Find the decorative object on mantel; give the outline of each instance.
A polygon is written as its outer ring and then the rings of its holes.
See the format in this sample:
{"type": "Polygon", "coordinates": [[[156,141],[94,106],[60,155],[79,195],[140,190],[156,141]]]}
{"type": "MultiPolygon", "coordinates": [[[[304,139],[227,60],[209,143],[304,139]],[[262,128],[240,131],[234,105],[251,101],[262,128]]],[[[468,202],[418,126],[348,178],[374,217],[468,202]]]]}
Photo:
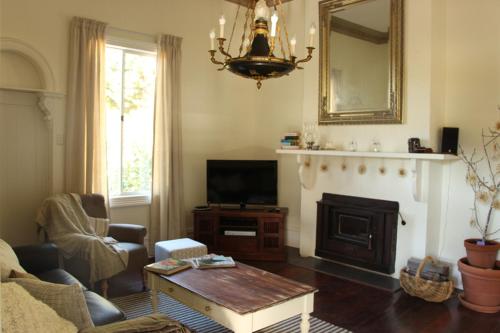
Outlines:
{"type": "Polygon", "coordinates": [[[422,147],[419,138],[412,138],[408,139],[408,147],[409,153],[433,153],[433,152],[432,148],[430,148],[422,147]]]}
{"type": "Polygon", "coordinates": [[[357,151],[358,146],[356,140],[352,139],[348,144],[348,151],[355,152],[357,151]]]}
{"type": "Polygon", "coordinates": [[[374,139],[372,140],[371,151],[374,152],[381,152],[381,144],[379,140],[378,139],[374,139]]]}
{"type": "Polygon", "coordinates": [[[300,133],[298,132],[290,132],[285,134],[283,138],[281,140],[281,149],[300,149],[300,133]]]}
{"type": "Polygon", "coordinates": [[[243,29],[243,33],[237,56],[233,57],[230,52],[233,37],[240,10],[239,4],[227,49],[225,49],[225,28],[226,20],[223,15],[219,21],[220,28],[218,42],[218,50],[225,57],[224,61],[215,60],[216,49],[215,40],[216,36],[215,29],[210,32],[211,48],[209,52],[212,63],[223,66],[218,70],[227,69],[233,73],[242,77],[256,80],[258,89],[261,88],[263,80],[282,77],[297,69],[304,69],[298,65],[310,61],[315,48],[314,43],[316,28],[314,24],[310,28],[309,33],[310,39],[307,48],[307,56],[299,61],[296,55],[296,47],[297,41],[295,37],[290,40],[282,5],[282,0],[273,0],[273,15],[265,0],[248,0],[243,29]],[[279,47],[280,57],[276,55],[279,47]]]}
{"type": "MultiPolygon", "coordinates": [[[[319,140],[319,134],[317,124],[313,122],[305,122],[303,126],[303,136],[304,144],[307,150],[312,150],[315,146],[319,140]]],[[[318,150],[319,149],[315,149],[313,150],[318,150]]]]}
{"type": "Polygon", "coordinates": [[[442,265],[437,265],[432,257],[426,256],[420,263],[415,273],[412,273],[411,266],[411,258],[408,262],[408,266],[400,270],[400,283],[405,292],[409,294],[423,299],[430,302],[443,302],[450,298],[454,289],[454,284],[444,274],[446,270],[442,265]],[[425,279],[430,276],[433,279],[425,279]],[[444,281],[440,281],[445,278],[447,278],[444,281]]]}
{"type": "Polygon", "coordinates": [[[500,262],[496,261],[497,253],[500,247],[500,243],[491,238],[500,232],[500,228],[492,230],[495,211],[500,209],[500,183],[497,178],[499,173],[493,166],[498,140],[500,136],[500,122],[496,123],[495,129],[482,130],[482,156],[477,156],[476,148],[468,157],[460,145],[460,156],[467,167],[466,181],[471,187],[474,193],[471,226],[480,231],[481,239],[466,239],[464,243],[468,257],[460,259],[458,263],[462,278],[464,289],[464,295],[459,298],[464,306],[475,311],[490,313],[500,312],[500,262]],[[484,177],[480,173],[484,164],[487,171],[484,177]],[[484,222],[480,222],[482,217],[484,222]]]}

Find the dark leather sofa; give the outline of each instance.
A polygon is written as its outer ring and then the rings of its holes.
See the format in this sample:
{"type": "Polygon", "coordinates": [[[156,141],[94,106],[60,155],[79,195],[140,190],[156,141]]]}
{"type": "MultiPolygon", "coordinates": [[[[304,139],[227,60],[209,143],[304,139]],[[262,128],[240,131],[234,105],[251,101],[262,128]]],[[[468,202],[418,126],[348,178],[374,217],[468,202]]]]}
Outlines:
{"type": "Polygon", "coordinates": [[[16,247],[14,250],[19,260],[22,267],[28,272],[47,282],[70,285],[76,283],[81,285],[92,320],[95,326],[100,326],[119,321],[126,320],[125,314],[113,304],[101,296],[88,289],[78,280],[66,271],[60,268],[59,261],[59,255],[57,247],[51,243],[44,243],[46,244],[16,247]]]}

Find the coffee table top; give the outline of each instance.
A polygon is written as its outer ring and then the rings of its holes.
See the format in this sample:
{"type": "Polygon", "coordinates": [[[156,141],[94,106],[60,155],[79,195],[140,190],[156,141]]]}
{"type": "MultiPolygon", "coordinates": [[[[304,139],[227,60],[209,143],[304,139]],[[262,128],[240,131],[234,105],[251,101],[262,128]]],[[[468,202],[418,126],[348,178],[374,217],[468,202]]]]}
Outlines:
{"type": "Polygon", "coordinates": [[[194,293],[210,301],[240,314],[251,313],[274,305],[312,292],[317,292],[317,288],[290,280],[266,271],[243,264],[238,262],[236,267],[232,268],[200,269],[189,269],[170,276],[161,276],[165,279],[194,293]]]}

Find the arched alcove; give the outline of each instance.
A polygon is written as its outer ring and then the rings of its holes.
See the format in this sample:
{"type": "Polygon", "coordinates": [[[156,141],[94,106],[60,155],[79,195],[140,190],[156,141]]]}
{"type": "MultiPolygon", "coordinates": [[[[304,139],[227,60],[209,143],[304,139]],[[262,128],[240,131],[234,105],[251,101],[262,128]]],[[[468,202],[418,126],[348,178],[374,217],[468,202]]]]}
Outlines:
{"type": "Polygon", "coordinates": [[[18,39],[3,36],[0,40],[0,64],[2,71],[2,77],[0,80],[0,88],[11,88],[25,90],[41,90],[51,92],[55,91],[55,82],[54,75],[47,61],[43,55],[30,45],[18,39]]]}

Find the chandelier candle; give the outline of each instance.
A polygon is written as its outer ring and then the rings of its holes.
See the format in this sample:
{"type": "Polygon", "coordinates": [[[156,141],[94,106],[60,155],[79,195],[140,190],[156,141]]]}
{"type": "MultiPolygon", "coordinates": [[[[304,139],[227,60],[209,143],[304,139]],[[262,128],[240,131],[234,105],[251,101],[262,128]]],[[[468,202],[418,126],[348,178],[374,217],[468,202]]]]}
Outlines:
{"type": "Polygon", "coordinates": [[[222,15],[219,20],[220,30],[220,37],[221,39],[224,38],[224,32],[226,20],[225,21],[225,17],[226,16],[222,15]]]}
{"type": "Polygon", "coordinates": [[[215,51],[215,39],[216,35],[215,33],[215,29],[212,29],[209,35],[211,43],[211,47],[210,49],[211,51],[215,51]]]}
{"type": "MultiPolygon", "coordinates": [[[[211,62],[220,66],[219,71],[227,70],[239,76],[257,81],[257,88],[261,88],[263,80],[281,77],[287,75],[296,69],[304,69],[298,65],[310,61],[314,50],[314,36],[317,28],[313,25],[309,31],[310,37],[310,42],[307,48],[307,56],[299,61],[296,56],[296,38],[290,40],[284,17],[282,6],[282,0],[271,0],[271,5],[275,9],[272,14],[265,0],[248,0],[246,14],[243,18],[244,22],[239,53],[234,57],[230,54],[230,50],[225,48],[226,39],[224,35],[224,29],[226,22],[224,15],[219,18],[220,31],[217,48],[215,44],[215,32],[210,34],[211,43],[210,56],[211,62]],[[215,56],[218,52],[222,55],[224,60],[218,61],[215,56]]],[[[231,46],[234,31],[233,27],[229,42],[231,46]]],[[[238,22],[238,14],[241,8],[237,9],[235,22],[238,22]]]]}
{"type": "Polygon", "coordinates": [[[314,39],[316,32],[316,27],[314,23],[313,23],[310,28],[309,32],[310,38],[309,47],[314,47],[314,39]]]}
{"type": "Polygon", "coordinates": [[[296,41],[296,37],[293,37],[290,42],[290,45],[291,49],[290,47],[291,56],[295,56],[297,40],[296,41]]]}
{"type": "Polygon", "coordinates": [[[271,26],[271,37],[276,37],[277,23],[279,19],[277,14],[275,13],[274,13],[271,18],[272,25],[271,26]]]}

